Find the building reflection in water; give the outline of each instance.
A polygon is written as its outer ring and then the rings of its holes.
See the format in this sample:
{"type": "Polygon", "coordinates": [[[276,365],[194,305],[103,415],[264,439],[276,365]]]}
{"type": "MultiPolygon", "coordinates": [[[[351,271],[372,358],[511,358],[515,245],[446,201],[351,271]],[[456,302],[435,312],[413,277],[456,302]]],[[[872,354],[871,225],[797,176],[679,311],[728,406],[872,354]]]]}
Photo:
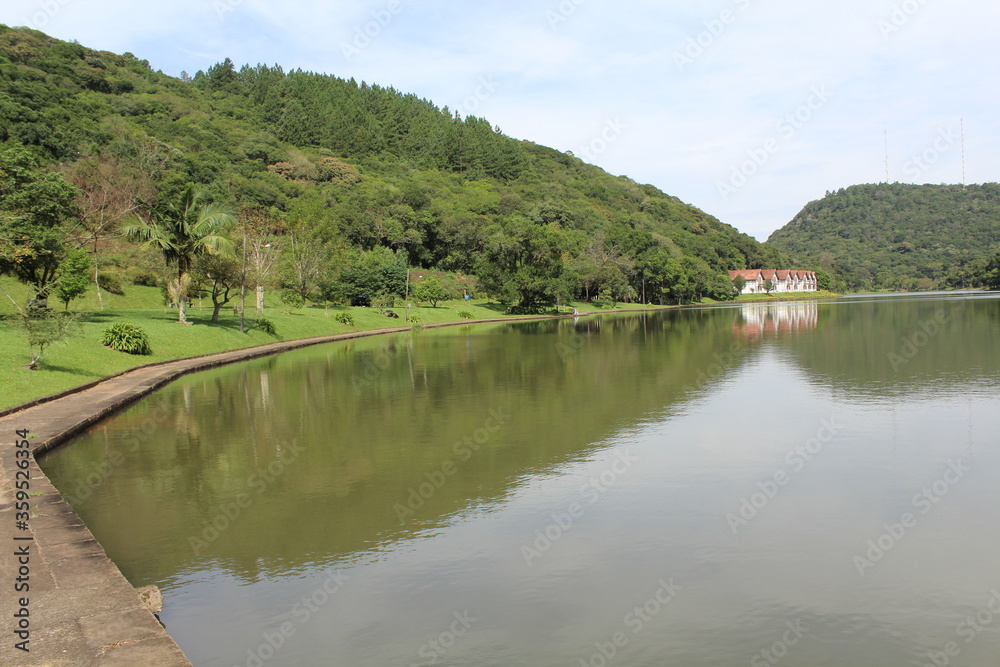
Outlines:
{"type": "Polygon", "coordinates": [[[804,329],[815,329],[818,323],[818,304],[814,302],[787,302],[783,303],[753,303],[742,306],[739,315],[733,321],[733,334],[751,338],[757,338],[804,329]]]}

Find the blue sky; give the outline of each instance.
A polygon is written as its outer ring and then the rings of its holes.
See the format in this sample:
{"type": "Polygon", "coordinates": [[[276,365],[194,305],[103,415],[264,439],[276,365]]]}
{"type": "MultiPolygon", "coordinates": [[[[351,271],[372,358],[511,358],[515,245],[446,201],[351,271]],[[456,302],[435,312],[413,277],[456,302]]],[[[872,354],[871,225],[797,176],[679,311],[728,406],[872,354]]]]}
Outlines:
{"type": "Polygon", "coordinates": [[[93,48],[134,53],[170,75],[197,72],[228,56],[238,64],[275,63],[394,87],[468,114],[483,116],[510,135],[571,152],[611,172],[654,185],[762,240],[793,217],[806,203],[840,187],[885,180],[885,143],[890,182],[962,183],[961,122],[964,118],[965,179],[967,183],[1000,182],[1000,49],[997,45],[1000,5],[971,0],[842,0],[836,3],[783,0],[715,0],[697,3],[644,0],[514,0],[476,3],[439,0],[287,0],[179,0],[138,3],[121,0],[6,0],[0,8],[0,23],[30,26],[93,48]]]}

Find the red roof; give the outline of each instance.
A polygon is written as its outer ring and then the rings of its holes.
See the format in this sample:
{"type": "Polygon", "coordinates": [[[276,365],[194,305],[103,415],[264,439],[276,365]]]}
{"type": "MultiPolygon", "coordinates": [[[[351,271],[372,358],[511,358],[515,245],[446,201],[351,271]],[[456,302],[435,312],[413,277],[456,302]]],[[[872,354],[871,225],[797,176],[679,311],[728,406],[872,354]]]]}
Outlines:
{"type": "Polygon", "coordinates": [[[742,276],[746,281],[761,280],[773,280],[777,279],[784,280],[791,278],[796,280],[815,279],[816,275],[814,271],[796,270],[752,269],[747,269],[745,270],[733,270],[729,271],[730,280],[735,280],[737,276],[742,276]]]}

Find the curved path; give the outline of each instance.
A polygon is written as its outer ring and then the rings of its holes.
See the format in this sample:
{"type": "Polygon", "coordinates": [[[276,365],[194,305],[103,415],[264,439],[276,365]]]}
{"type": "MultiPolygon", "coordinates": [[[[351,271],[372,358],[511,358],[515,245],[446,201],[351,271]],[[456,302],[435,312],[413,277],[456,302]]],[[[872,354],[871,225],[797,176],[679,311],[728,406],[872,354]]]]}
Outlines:
{"type": "MultiPolygon", "coordinates": [[[[60,445],[98,421],[181,376],[204,369],[332,341],[406,331],[411,327],[396,327],[289,341],[146,365],[0,412],[0,540],[0,585],[4,590],[0,605],[0,665],[89,666],[160,667],[192,664],[145,605],[81,520],[39,468],[33,456],[60,445]],[[30,433],[27,443],[30,476],[27,502],[31,505],[26,528],[17,525],[16,499],[17,443],[22,440],[15,432],[26,429],[30,433]],[[28,627],[20,638],[13,632],[26,620],[28,627]],[[27,637],[28,653],[17,647],[27,637]],[[19,584],[22,592],[12,593],[19,584]]],[[[424,328],[543,319],[566,316],[536,316],[428,324],[424,328]]]]}

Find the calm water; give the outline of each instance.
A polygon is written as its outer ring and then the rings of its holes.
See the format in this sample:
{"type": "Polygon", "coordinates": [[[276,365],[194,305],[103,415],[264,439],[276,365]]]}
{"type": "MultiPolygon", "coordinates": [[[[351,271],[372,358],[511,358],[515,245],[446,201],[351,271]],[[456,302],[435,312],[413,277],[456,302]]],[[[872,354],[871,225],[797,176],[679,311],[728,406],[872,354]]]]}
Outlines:
{"type": "Polygon", "coordinates": [[[164,623],[195,665],[451,665],[460,666],[557,665],[996,665],[1000,647],[1000,299],[984,295],[847,300],[836,303],[731,307],[433,331],[332,344],[199,374],[179,381],[47,458],[43,466],[134,585],[157,584],[165,595],[164,623]]]}

